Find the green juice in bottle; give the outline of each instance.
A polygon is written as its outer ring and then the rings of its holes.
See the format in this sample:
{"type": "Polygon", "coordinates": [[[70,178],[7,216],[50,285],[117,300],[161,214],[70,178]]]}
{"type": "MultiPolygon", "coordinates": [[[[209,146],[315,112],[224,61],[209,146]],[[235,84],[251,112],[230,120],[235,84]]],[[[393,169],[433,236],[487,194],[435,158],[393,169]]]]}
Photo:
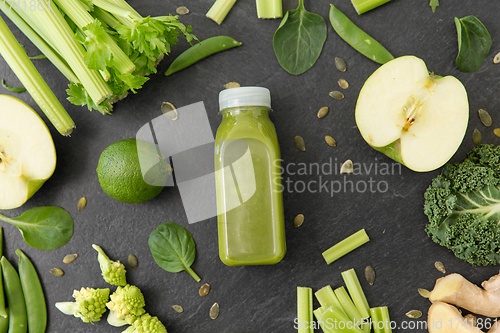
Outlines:
{"type": "Polygon", "coordinates": [[[284,257],[286,250],[280,168],[280,151],[275,128],[269,117],[271,102],[269,89],[259,87],[241,87],[223,90],[219,97],[220,108],[223,119],[217,131],[215,143],[215,160],[218,222],[219,254],[223,263],[230,266],[247,265],[262,265],[278,263],[284,257]]]}

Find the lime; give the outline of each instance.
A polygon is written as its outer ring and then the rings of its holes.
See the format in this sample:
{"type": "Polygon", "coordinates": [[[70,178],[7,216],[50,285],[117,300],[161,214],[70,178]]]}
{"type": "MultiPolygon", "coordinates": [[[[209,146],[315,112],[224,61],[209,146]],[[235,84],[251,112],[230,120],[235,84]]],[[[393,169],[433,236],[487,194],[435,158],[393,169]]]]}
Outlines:
{"type": "MultiPolygon", "coordinates": [[[[125,139],[112,144],[105,149],[100,156],[97,169],[97,173],[101,187],[111,197],[119,201],[127,203],[140,203],[151,199],[157,196],[163,188],[163,186],[159,186],[149,185],[153,182],[146,183],[141,172],[138,149],[140,150],[141,162],[145,165],[152,166],[165,165],[163,160],[159,158],[155,146],[145,141],[133,139],[125,139]]],[[[165,178],[162,184],[167,183],[165,178]]],[[[158,185],[158,181],[153,183],[158,185]]]]}

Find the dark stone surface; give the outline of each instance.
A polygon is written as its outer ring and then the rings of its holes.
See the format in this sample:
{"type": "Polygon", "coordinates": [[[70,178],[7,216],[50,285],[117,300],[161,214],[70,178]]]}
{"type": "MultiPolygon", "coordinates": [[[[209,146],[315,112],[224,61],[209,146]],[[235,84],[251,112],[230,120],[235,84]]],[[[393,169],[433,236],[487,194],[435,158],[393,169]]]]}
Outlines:
{"type": "MultiPolygon", "coordinates": [[[[93,326],[60,313],[53,305],[58,301],[70,301],[73,289],[84,287],[108,287],[101,277],[92,242],[101,245],[111,258],[125,262],[131,252],[139,258],[139,269],[128,272],[128,281],[143,289],[147,303],[147,311],[161,319],[170,332],[292,332],[296,313],[296,286],[309,286],[316,290],[328,284],[336,287],[342,285],[341,272],[354,267],[361,277],[365,266],[372,265],[377,273],[376,285],[370,286],[360,277],[371,306],[389,306],[392,319],[401,324],[408,310],[418,309],[426,313],[430,303],[418,295],[417,287],[432,289],[435,280],[443,275],[433,267],[436,260],[442,261],[449,272],[460,272],[477,284],[499,271],[497,267],[474,268],[454,257],[451,252],[433,243],[423,231],[428,218],[422,212],[423,192],[438,172],[416,173],[403,167],[388,175],[364,172],[347,177],[355,183],[372,181],[388,183],[386,193],[358,193],[347,188],[347,193],[284,193],[288,253],[282,262],[272,267],[225,267],[218,258],[216,218],[188,226],[178,189],[168,187],[155,199],[142,204],[124,204],[111,199],[100,188],[95,170],[100,153],[110,144],[121,139],[133,137],[142,125],[159,115],[161,102],[168,101],[179,107],[204,100],[214,134],[219,124],[217,97],[226,82],[235,81],[243,85],[265,86],[271,90],[274,111],[271,116],[276,126],[285,166],[294,163],[337,163],[337,170],[345,159],[380,168],[392,161],[369,147],[363,140],[355,125],[354,112],[357,95],[365,80],[379,66],[355,51],[339,38],[328,23],[328,38],[321,56],[313,68],[301,76],[291,76],[281,69],[273,53],[272,38],[280,20],[257,20],[254,1],[238,1],[221,27],[204,17],[213,0],[135,1],[130,2],[142,15],[174,13],[177,6],[186,5],[192,12],[180,20],[193,26],[194,32],[200,39],[226,34],[243,42],[243,46],[214,56],[168,78],[160,74],[152,77],[140,92],[117,104],[113,116],[103,116],[69,104],[65,99],[66,80],[45,60],[37,60],[36,65],[76,122],[77,127],[70,139],[62,137],[49,125],[58,153],[57,171],[40,191],[21,208],[1,213],[14,217],[31,207],[50,205],[64,207],[75,219],[75,235],[65,247],[48,252],[39,251],[26,245],[15,227],[4,225],[6,256],[15,263],[15,249],[20,248],[34,261],[44,286],[49,312],[48,332],[122,332],[120,328],[110,328],[104,319],[93,326]],[[177,274],[165,272],[156,265],[147,246],[148,236],[159,224],[170,220],[186,227],[194,235],[198,253],[193,268],[203,279],[197,284],[185,271],[177,274]],[[328,267],[323,260],[321,252],[361,228],[365,227],[372,241],[328,267]],[[327,92],[338,89],[338,78],[345,78],[351,84],[343,101],[332,100],[327,92]],[[335,55],[346,59],[348,71],[340,74],[334,67],[335,55]],[[218,320],[209,319],[209,308],[216,301],[222,307],[218,320]],[[308,150],[302,153],[293,144],[294,135],[302,135],[308,150]],[[199,298],[198,289],[204,283],[212,284],[212,290],[207,297],[199,298]],[[299,229],[293,229],[293,217],[300,213],[305,214],[305,222],[299,229]],[[318,120],[315,113],[324,105],[332,109],[326,118],[318,120]],[[77,213],[77,202],[82,195],[87,197],[88,205],[81,213],[77,213]],[[64,255],[78,253],[78,260],[68,265],[62,263],[64,255]],[[331,135],[339,142],[336,148],[326,146],[324,135],[331,135]],[[62,277],[54,277],[48,271],[58,266],[67,273],[62,277]],[[185,312],[179,315],[170,307],[175,304],[183,305],[185,312]]],[[[429,69],[440,75],[453,75],[462,81],[469,94],[471,115],[467,136],[452,161],[460,161],[473,146],[472,131],[477,128],[483,131],[483,142],[499,143],[491,130],[499,125],[499,65],[493,65],[492,58],[500,49],[499,1],[444,1],[433,15],[427,1],[395,0],[362,16],[357,16],[348,1],[334,1],[338,8],[397,56],[411,54],[423,58],[429,69]],[[476,73],[463,73],[456,68],[457,40],[453,18],[475,14],[488,28],[494,41],[491,53],[476,73]],[[487,129],[481,125],[476,112],[480,107],[490,111],[495,125],[487,129]]],[[[329,0],[306,1],[306,8],[328,18],[329,0]]],[[[159,66],[159,73],[163,73],[174,58],[188,46],[182,41],[159,66]]],[[[12,86],[19,82],[4,62],[0,59],[0,74],[12,86]]],[[[318,175],[285,175],[285,179],[308,182],[318,180],[318,175]]],[[[39,53],[15,28],[14,33],[27,48],[31,56],[39,53]]],[[[343,175],[323,175],[323,180],[344,182],[343,175]]],[[[15,95],[40,111],[27,93],[15,95]]],[[[284,0],[285,9],[295,8],[297,2],[284,0]]]]}

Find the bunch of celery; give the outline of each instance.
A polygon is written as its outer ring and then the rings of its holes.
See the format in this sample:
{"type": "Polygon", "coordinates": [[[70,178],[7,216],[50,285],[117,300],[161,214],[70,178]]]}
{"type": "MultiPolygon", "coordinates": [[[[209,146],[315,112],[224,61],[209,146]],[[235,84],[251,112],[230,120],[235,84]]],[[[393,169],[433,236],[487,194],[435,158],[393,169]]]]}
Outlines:
{"type": "MultiPolygon", "coordinates": [[[[86,106],[91,110],[97,110],[104,114],[111,112],[113,103],[125,97],[129,91],[135,92],[149,79],[145,76],[156,72],[156,66],[177,42],[181,33],[190,43],[195,37],[191,34],[192,28],[179,22],[177,16],[143,17],[124,0],[37,0],[36,7],[30,3],[25,6],[15,2],[5,1],[0,7],[5,14],[60,71],[69,80],[68,99],[72,104],[86,106]]],[[[59,126],[57,117],[51,117],[55,128],[59,126]]],[[[0,32],[6,32],[8,27],[0,25],[0,32]]],[[[18,75],[19,70],[13,69],[18,75]]]]}

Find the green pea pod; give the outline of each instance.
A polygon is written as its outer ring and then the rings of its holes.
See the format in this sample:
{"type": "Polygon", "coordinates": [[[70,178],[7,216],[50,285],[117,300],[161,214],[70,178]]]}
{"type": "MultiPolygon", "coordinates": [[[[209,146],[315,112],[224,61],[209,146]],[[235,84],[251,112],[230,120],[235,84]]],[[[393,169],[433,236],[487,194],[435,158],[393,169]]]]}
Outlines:
{"type": "Polygon", "coordinates": [[[18,267],[20,280],[25,299],[28,321],[28,328],[30,333],[44,333],[46,328],[47,320],[47,313],[45,299],[41,284],[37,273],[32,263],[26,255],[25,255],[20,249],[16,250],[16,254],[19,258],[19,263],[18,267]]]}
{"type": "Polygon", "coordinates": [[[165,73],[166,77],[167,76],[184,69],[205,58],[216,53],[236,47],[243,44],[228,36],[216,36],[204,40],[192,46],[177,57],[172,63],[165,73]]]}
{"type": "Polygon", "coordinates": [[[8,328],[9,322],[8,318],[0,317],[0,333],[6,333],[8,332],[8,328]]]}
{"type": "Polygon", "coordinates": [[[27,315],[24,297],[19,277],[15,269],[5,257],[2,257],[0,262],[1,264],[8,307],[9,307],[9,333],[27,333],[27,315]]]}
{"type": "Polygon", "coordinates": [[[377,41],[358,27],[333,5],[332,4],[329,16],[331,23],[334,29],[340,37],[356,50],[370,59],[378,63],[383,64],[395,58],[394,56],[377,41]]]}

